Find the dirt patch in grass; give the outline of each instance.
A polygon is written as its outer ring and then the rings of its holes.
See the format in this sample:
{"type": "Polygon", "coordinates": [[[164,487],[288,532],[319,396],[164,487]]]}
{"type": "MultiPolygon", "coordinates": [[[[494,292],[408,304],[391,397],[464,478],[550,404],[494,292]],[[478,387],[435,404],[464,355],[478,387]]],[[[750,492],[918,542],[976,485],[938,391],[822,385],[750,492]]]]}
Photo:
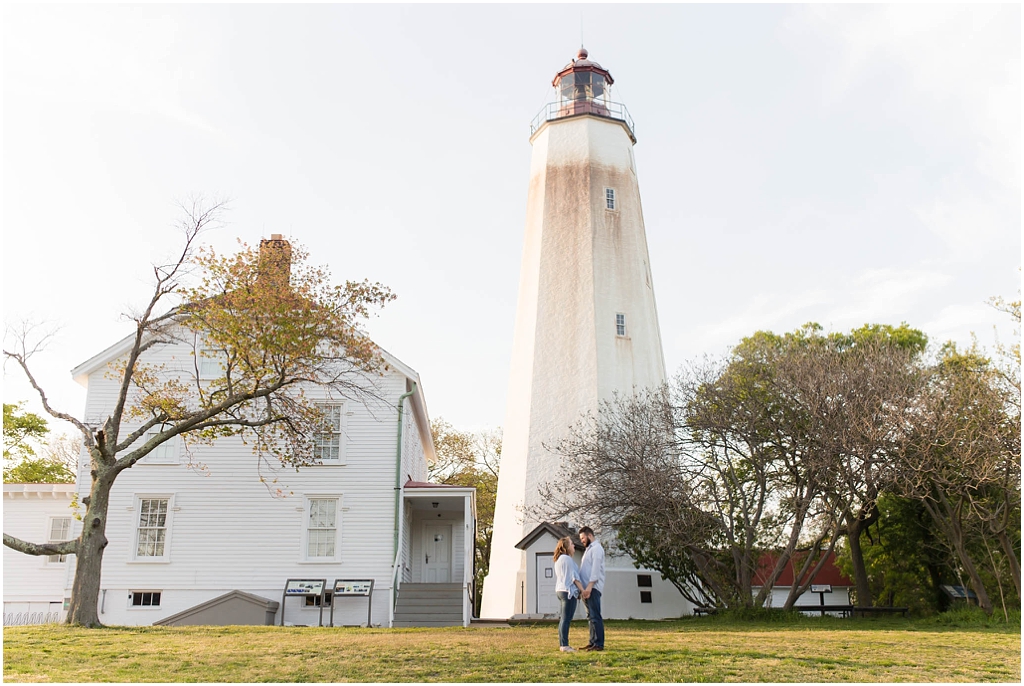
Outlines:
{"type": "MultiPolygon", "coordinates": [[[[722,681],[827,682],[953,681],[1020,682],[1020,627],[950,629],[908,620],[869,621],[839,620],[809,621],[790,626],[718,623],[704,619],[669,622],[609,622],[605,652],[565,654],[558,652],[556,627],[540,625],[502,628],[388,629],[269,627],[143,627],[88,630],[60,626],[10,627],[4,629],[4,681],[89,682],[93,681],[186,682],[545,682],[722,681]]],[[[587,641],[585,622],[572,627],[571,642],[579,646],[587,641]]]]}

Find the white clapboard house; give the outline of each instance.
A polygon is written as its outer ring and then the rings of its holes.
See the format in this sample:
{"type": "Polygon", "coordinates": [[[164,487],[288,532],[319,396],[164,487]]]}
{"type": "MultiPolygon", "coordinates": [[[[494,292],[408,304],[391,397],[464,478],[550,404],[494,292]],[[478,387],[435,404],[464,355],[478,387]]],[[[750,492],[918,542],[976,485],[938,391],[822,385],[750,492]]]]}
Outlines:
{"type": "MultiPolygon", "coordinates": [[[[272,623],[290,625],[371,625],[375,626],[468,625],[471,617],[476,489],[427,484],[427,460],[434,456],[427,407],[418,373],[385,352],[387,370],[373,382],[382,401],[328,400],[322,388],[304,388],[307,397],[321,397],[334,429],[318,438],[320,465],[261,474],[278,481],[270,486],[261,483],[257,457],[240,438],[223,438],[208,446],[184,446],[180,438],[166,443],[118,477],[111,494],[100,598],[100,621],[110,625],[272,623]],[[293,591],[316,590],[323,579],[323,595],[285,594],[290,579],[293,591]],[[334,597],[335,581],[349,593],[334,597]]],[[[85,422],[100,423],[110,414],[118,386],[109,369],[132,346],[128,337],[73,369],[73,378],[87,388],[85,422]]],[[[167,373],[194,368],[193,345],[171,344],[150,348],[143,361],[164,365],[167,373]]],[[[89,459],[83,457],[76,484],[81,495],[89,492],[89,459]]],[[[71,555],[64,577],[64,591],[70,596],[74,559],[71,555]]]]}

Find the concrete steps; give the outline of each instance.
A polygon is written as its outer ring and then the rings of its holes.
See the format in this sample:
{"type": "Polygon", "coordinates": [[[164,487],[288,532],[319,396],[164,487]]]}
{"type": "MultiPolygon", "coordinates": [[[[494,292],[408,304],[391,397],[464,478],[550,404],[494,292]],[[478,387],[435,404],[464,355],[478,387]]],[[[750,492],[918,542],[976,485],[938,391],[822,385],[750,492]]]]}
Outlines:
{"type": "Polygon", "coordinates": [[[422,583],[403,583],[399,589],[395,612],[394,627],[404,627],[463,626],[463,597],[464,591],[461,584],[422,583]]]}

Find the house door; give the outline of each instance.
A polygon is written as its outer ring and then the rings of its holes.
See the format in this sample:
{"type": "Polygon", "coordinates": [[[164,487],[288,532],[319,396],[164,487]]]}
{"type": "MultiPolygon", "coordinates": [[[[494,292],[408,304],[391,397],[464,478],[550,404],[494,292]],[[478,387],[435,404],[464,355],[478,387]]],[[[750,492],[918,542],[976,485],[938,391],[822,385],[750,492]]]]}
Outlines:
{"type": "Polygon", "coordinates": [[[555,581],[553,553],[537,553],[535,567],[536,589],[536,600],[535,605],[537,614],[558,614],[561,606],[555,593],[555,581]]]}
{"type": "Polygon", "coordinates": [[[423,547],[424,554],[423,581],[427,583],[449,583],[451,579],[451,534],[452,528],[450,524],[425,524],[424,529],[423,547]]]}

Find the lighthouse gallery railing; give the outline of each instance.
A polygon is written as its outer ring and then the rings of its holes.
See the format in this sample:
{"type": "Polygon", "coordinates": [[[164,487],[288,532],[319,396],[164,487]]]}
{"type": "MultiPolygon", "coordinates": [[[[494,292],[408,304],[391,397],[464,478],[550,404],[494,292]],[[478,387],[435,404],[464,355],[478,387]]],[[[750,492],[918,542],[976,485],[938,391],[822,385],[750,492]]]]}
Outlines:
{"type": "Polygon", "coordinates": [[[613,102],[606,102],[591,100],[577,100],[572,101],[555,102],[547,103],[534,118],[531,124],[531,137],[545,122],[583,114],[590,114],[624,122],[635,140],[635,129],[633,120],[624,104],[613,102]]]}

